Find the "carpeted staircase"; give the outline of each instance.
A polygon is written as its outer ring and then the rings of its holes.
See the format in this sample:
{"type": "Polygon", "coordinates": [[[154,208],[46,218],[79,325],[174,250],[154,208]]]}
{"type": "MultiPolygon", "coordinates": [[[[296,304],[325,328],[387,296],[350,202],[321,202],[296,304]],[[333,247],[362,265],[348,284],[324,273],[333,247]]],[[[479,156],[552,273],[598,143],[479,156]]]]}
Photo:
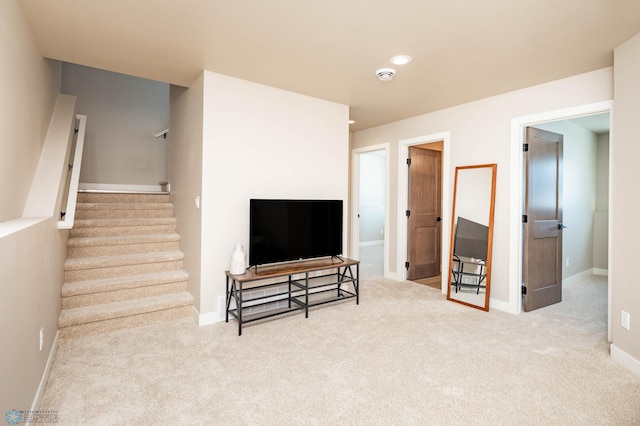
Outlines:
{"type": "Polygon", "coordinates": [[[62,289],[62,308],[58,321],[60,337],[72,337],[137,326],[174,318],[190,316],[193,299],[187,288],[188,274],[183,268],[184,255],[179,249],[179,235],[175,233],[176,223],[168,194],[101,193],[79,192],[74,225],[68,240],[68,257],[65,263],[65,282],[62,289]]]}

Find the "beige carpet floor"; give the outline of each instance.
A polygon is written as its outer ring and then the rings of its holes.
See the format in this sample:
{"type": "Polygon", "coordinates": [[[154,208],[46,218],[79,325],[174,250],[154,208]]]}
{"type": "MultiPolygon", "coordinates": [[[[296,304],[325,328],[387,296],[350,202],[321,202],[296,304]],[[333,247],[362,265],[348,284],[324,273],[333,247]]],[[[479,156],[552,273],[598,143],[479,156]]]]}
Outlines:
{"type": "Polygon", "coordinates": [[[439,291],[416,283],[391,281],[367,272],[371,265],[362,266],[361,305],[351,301],[312,309],[307,320],[299,313],[245,326],[239,338],[235,320],[198,328],[190,318],[105,334],[61,341],[40,409],[58,411],[60,424],[95,425],[203,425],[207,424],[302,425],[422,424],[431,425],[640,425],[640,379],[610,360],[606,338],[607,280],[597,277],[566,286],[562,303],[518,316],[496,311],[484,312],[447,301],[439,291]]]}

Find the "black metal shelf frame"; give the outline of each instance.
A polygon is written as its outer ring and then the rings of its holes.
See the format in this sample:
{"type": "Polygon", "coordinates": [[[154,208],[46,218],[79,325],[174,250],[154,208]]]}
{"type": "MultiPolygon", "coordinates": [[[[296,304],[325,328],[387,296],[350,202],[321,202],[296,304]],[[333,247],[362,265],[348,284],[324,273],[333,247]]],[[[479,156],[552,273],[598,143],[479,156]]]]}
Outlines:
{"type": "Polygon", "coordinates": [[[285,273],[279,274],[270,274],[263,277],[249,273],[241,276],[234,276],[227,272],[226,283],[226,316],[225,321],[229,322],[229,316],[235,317],[238,322],[238,335],[242,335],[242,324],[281,315],[300,310],[305,310],[305,319],[309,314],[309,308],[312,307],[354,298],[359,305],[359,261],[351,261],[344,264],[306,268],[301,266],[300,270],[289,270],[285,273]],[[255,312],[249,312],[250,308],[263,307],[282,301],[288,301],[287,306],[255,312]],[[244,287],[244,284],[286,276],[286,280],[244,287]],[[313,276],[309,274],[335,268],[335,272],[324,275],[313,276]],[[245,293],[254,292],[265,290],[264,295],[254,296],[247,298],[245,293]],[[345,288],[347,283],[352,283],[354,290],[350,291],[345,288]],[[305,278],[293,278],[302,274],[305,278]],[[352,269],[355,265],[355,273],[352,269]]]}
{"type": "Polygon", "coordinates": [[[454,255],[453,262],[457,266],[452,269],[453,282],[450,284],[455,287],[456,294],[460,289],[462,287],[472,287],[476,289],[476,294],[479,294],[480,288],[487,288],[483,283],[486,277],[486,265],[483,261],[473,260],[465,260],[465,258],[459,257],[454,255]],[[464,271],[465,265],[469,265],[474,268],[478,268],[479,272],[470,272],[464,271]],[[476,282],[463,282],[465,277],[473,280],[476,282]]]}

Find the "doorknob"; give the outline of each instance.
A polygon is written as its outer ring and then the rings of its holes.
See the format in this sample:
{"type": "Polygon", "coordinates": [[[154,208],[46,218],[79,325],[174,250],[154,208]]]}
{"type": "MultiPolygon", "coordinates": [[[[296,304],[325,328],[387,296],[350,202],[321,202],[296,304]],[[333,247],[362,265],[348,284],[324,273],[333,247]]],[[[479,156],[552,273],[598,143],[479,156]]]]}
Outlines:
{"type": "Polygon", "coordinates": [[[439,222],[442,220],[441,217],[437,217],[436,221],[439,222]]]}
{"type": "Polygon", "coordinates": [[[558,229],[561,230],[562,230],[567,227],[561,223],[558,224],[558,229]]]}

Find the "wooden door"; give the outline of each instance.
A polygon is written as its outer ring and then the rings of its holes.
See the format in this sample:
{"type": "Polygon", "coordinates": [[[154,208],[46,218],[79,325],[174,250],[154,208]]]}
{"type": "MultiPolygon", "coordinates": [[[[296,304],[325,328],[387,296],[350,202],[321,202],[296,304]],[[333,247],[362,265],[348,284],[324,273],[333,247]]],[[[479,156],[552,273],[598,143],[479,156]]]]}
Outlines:
{"type": "Polygon", "coordinates": [[[441,152],[414,147],[410,147],[408,166],[409,172],[408,229],[408,268],[407,279],[412,280],[436,276],[441,273],[441,152]]]}
{"type": "Polygon", "coordinates": [[[560,302],[562,297],[562,170],[563,135],[529,127],[526,130],[525,161],[525,215],[523,219],[524,225],[524,264],[523,275],[524,310],[529,311],[560,302]]]}

